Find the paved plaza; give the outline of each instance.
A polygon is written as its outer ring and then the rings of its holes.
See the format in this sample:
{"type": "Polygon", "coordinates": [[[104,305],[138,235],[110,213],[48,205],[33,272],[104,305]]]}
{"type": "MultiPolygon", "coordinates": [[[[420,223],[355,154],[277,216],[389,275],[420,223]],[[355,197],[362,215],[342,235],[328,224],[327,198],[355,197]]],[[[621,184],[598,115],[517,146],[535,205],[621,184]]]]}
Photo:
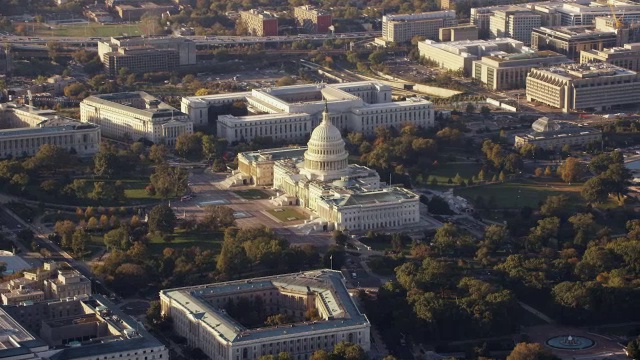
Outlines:
{"type": "MultiPolygon", "coordinates": [[[[270,228],[293,244],[312,244],[320,248],[327,248],[333,243],[329,232],[314,232],[309,234],[297,230],[296,226],[304,221],[288,222],[282,222],[266,212],[277,207],[268,199],[246,199],[236,193],[244,187],[235,187],[231,189],[221,189],[217,184],[225,179],[227,174],[211,173],[206,171],[201,173],[191,172],[189,179],[190,187],[196,196],[191,199],[184,201],[172,201],[171,206],[179,217],[199,217],[203,215],[203,208],[208,205],[223,205],[231,207],[235,212],[236,222],[239,227],[254,227],[265,226],[270,228]]],[[[263,193],[273,196],[272,190],[267,189],[260,189],[263,193]]],[[[254,187],[245,187],[249,189],[257,189],[254,187]]],[[[309,214],[302,209],[298,208],[302,212],[309,214]]]]}

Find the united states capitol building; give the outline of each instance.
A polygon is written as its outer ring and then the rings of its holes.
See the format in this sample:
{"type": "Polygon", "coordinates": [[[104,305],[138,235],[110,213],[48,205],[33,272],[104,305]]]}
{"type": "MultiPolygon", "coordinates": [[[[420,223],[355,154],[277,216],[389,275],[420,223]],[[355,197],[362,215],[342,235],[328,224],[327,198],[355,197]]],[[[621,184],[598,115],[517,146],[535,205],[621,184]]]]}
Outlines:
{"type": "Polygon", "coordinates": [[[349,165],[348,154],[340,130],[332,123],[329,106],[325,102],[325,109],[322,114],[322,120],[312,133],[307,147],[282,148],[242,153],[238,155],[239,169],[227,180],[229,186],[240,185],[250,185],[271,186],[278,191],[278,196],[273,200],[278,206],[297,205],[310,209],[321,219],[324,229],[370,230],[384,228],[402,228],[420,223],[419,195],[409,190],[397,187],[382,187],[379,175],[375,170],[359,165],[349,165]]]}
{"type": "Polygon", "coordinates": [[[181,109],[197,127],[216,122],[217,136],[226,138],[229,142],[242,141],[250,141],[256,138],[270,138],[275,141],[287,143],[304,141],[321,120],[320,115],[324,107],[324,100],[331,105],[331,121],[341,130],[360,132],[367,136],[375,135],[375,128],[393,126],[398,128],[405,124],[410,124],[427,128],[434,125],[434,111],[431,102],[418,97],[409,98],[402,101],[393,101],[391,86],[371,81],[331,84],[307,84],[258,89],[242,92],[201,96],[183,97],[181,103],[181,109]],[[248,114],[244,116],[230,115],[225,109],[235,103],[246,103],[248,114]]]}

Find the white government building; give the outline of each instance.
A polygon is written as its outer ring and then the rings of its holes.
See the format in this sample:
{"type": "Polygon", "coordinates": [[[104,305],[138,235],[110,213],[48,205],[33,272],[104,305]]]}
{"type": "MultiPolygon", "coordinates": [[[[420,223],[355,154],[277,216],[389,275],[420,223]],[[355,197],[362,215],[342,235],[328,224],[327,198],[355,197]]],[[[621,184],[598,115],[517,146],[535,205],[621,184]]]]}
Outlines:
{"type": "Polygon", "coordinates": [[[350,342],[361,346],[364,351],[369,351],[371,346],[369,320],[357,307],[347,290],[342,272],[329,270],[316,270],[302,273],[288,274],[164,290],[160,292],[162,314],[172,318],[174,331],[187,339],[188,346],[200,348],[211,360],[255,360],[267,355],[277,356],[281,352],[288,352],[292,360],[308,360],[315,351],[322,350],[331,352],[336,344],[342,341],[350,342]],[[259,328],[248,328],[227,313],[226,307],[242,298],[253,301],[260,299],[264,307],[253,309],[262,315],[285,314],[294,319],[295,323],[276,326],[263,326],[259,328]],[[315,310],[321,319],[317,320],[306,319],[306,312],[315,310]]]}
{"type": "Polygon", "coordinates": [[[0,130],[0,158],[31,156],[35,155],[43,144],[55,145],[80,156],[92,156],[98,151],[101,138],[101,130],[99,126],[81,123],[69,118],[59,117],[54,110],[40,110],[28,105],[19,105],[8,103],[0,106],[0,123],[3,129],[0,130]]]}
{"type": "Polygon", "coordinates": [[[133,92],[117,93],[89,96],[80,103],[80,113],[81,121],[99,125],[105,137],[117,139],[130,139],[136,141],[143,139],[155,143],[163,143],[169,146],[175,146],[176,138],[181,134],[193,132],[193,124],[187,115],[145,92],[133,92]]]}
{"type": "Polygon", "coordinates": [[[368,230],[384,228],[401,228],[419,223],[420,219],[419,196],[409,190],[396,187],[381,187],[379,175],[376,171],[363,166],[348,164],[348,153],[345,148],[345,143],[338,128],[332,124],[329,108],[325,103],[326,108],[322,115],[322,121],[314,130],[306,148],[284,148],[242,153],[238,155],[239,170],[232,176],[231,185],[242,185],[246,184],[271,185],[284,193],[274,200],[278,206],[297,205],[305,207],[316,213],[323,220],[323,229],[358,230],[368,230]]]}
{"type": "Polygon", "coordinates": [[[311,130],[319,124],[324,106],[323,99],[327,100],[331,107],[331,121],[341,130],[360,132],[367,136],[374,135],[376,128],[381,126],[388,127],[392,126],[399,127],[407,123],[425,127],[434,126],[434,111],[430,102],[421,98],[410,98],[404,101],[392,102],[392,92],[390,86],[370,81],[336,84],[309,84],[260,89],[255,89],[249,92],[187,97],[182,98],[181,109],[196,126],[207,125],[210,119],[214,121],[216,113],[236,102],[243,102],[248,105],[249,116],[217,115],[217,136],[225,138],[230,142],[241,141],[249,141],[257,137],[269,137],[278,142],[295,142],[307,139],[311,130]]]}

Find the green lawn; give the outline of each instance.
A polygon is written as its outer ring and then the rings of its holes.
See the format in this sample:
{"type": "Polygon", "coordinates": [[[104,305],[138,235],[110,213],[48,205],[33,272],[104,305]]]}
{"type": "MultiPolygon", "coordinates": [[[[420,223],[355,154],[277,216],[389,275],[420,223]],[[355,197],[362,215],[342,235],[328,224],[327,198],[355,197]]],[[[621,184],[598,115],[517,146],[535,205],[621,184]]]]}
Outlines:
{"type": "Polygon", "coordinates": [[[244,189],[246,190],[241,190],[233,191],[235,194],[243,198],[248,200],[265,199],[269,199],[270,197],[271,196],[263,191],[256,189],[244,189]]]}
{"type": "Polygon", "coordinates": [[[148,247],[151,252],[155,254],[159,254],[166,248],[172,248],[177,249],[188,248],[193,246],[197,246],[204,250],[213,250],[217,255],[220,251],[223,240],[223,233],[187,233],[179,231],[171,235],[172,240],[168,242],[156,237],[150,237],[150,241],[148,247]]]}
{"type": "Polygon", "coordinates": [[[496,208],[519,208],[526,206],[537,208],[539,203],[544,201],[549,196],[563,194],[567,196],[572,206],[583,204],[585,203],[579,194],[583,184],[573,184],[569,185],[561,182],[548,182],[529,180],[524,180],[517,182],[498,183],[484,186],[479,186],[467,188],[457,188],[454,190],[456,194],[464,197],[474,202],[478,196],[483,196],[485,203],[492,197],[494,197],[496,208]]]}
{"type": "MultiPolygon", "coordinates": [[[[140,179],[141,180],[132,179],[134,180],[121,180],[125,187],[125,195],[127,199],[150,200],[155,200],[153,201],[161,200],[161,197],[158,195],[151,196],[146,192],[145,187],[149,185],[149,181],[140,179]]],[[[91,183],[91,188],[93,185],[91,183]]]]}
{"type": "Polygon", "coordinates": [[[282,222],[287,222],[292,221],[303,220],[309,217],[299,210],[293,207],[283,207],[280,208],[268,210],[268,213],[272,215],[282,222]]]}
{"type": "Polygon", "coordinates": [[[141,28],[140,24],[122,24],[104,25],[94,22],[87,24],[65,25],[55,25],[51,26],[47,24],[29,24],[26,29],[29,36],[33,35],[45,37],[50,36],[61,37],[107,37],[125,35],[133,36],[134,35],[142,35],[146,32],[141,28]]]}
{"type": "Polygon", "coordinates": [[[428,177],[429,181],[433,176],[437,179],[439,184],[446,184],[449,178],[453,179],[458,173],[466,181],[479,173],[481,169],[482,165],[475,163],[446,163],[429,172],[428,177]]]}

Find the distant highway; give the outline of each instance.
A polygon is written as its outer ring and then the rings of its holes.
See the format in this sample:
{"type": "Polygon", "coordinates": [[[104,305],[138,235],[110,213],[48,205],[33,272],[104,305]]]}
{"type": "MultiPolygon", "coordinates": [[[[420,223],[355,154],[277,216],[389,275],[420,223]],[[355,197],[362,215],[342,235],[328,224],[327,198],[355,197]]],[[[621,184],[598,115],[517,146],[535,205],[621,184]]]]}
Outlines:
{"type": "MultiPolygon", "coordinates": [[[[306,40],[311,41],[315,41],[331,39],[360,40],[376,37],[382,34],[378,31],[370,32],[358,32],[334,34],[308,34],[288,36],[271,36],[267,37],[247,36],[184,36],[183,38],[192,39],[197,45],[206,46],[236,45],[243,44],[278,43],[301,41],[306,40]]],[[[49,42],[57,42],[66,45],[89,46],[96,47],[98,42],[104,38],[98,37],[77,37],[17,36],[9,35],[0,37],[0,41],[11,44],[26,45],[45,45],[49,42]]]]}

